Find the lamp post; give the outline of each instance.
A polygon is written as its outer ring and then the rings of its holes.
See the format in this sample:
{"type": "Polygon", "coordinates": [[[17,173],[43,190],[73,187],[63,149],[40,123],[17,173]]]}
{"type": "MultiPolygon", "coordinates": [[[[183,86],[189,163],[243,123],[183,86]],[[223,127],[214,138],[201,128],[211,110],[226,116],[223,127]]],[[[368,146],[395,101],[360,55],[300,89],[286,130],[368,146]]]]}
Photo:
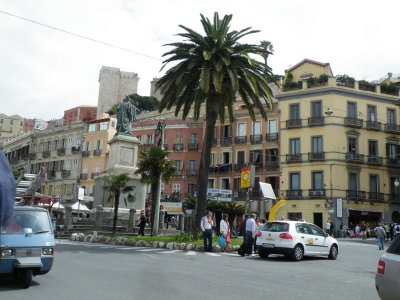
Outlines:
{"type": "Polygon", "coordinates": [[[397,201],[399,201],[399,187],[400,183],[397,177],[394,183],[395,189],[396,187],[397,197],[397,201]]]}

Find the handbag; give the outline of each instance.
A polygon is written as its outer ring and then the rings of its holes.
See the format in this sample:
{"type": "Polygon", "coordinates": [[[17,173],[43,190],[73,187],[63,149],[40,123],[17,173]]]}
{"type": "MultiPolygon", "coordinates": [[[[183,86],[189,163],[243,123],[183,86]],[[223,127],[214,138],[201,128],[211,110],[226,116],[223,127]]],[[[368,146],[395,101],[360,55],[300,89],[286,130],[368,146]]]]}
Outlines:
{"type": "Polygon", "coordinates": [[[222,248],[226,246],[226,241],[223,235],[220,235],[218,242],[218,245],[222,248]]]}

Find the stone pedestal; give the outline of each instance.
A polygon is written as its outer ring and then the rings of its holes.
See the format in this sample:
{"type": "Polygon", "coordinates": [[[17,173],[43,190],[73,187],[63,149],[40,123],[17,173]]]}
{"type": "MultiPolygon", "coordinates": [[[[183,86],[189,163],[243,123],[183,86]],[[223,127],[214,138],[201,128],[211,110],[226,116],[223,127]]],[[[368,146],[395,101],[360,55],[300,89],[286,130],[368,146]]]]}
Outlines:
{"type": "Polygon", "coordinates": [[[134,228],[135,220],[136,209],[135,208],[131,208],[129,211],[129,216],[128,225],[128,229],[127,227],[128,232],[133,232],[134,228]]]}
{"type": "Polygon", "coordinates": [[[119,134],[113,137],[108,143],[110,146],[108,165],[108,173],[113,173],[118,174],[123,173],[127,173],[131,176],[136,177],[140,179],[139,176],[133,173],[137,170],[137,161],[140,143],[140,142],[136,137],[132,136],[119,134]]]}
{"type": "Polygon", "coordinates": [[[65,213],[64,226],[65,230],[67,230],[71,227],[72,223],[72,207],[68,206],[66,206],[65,209],[65,213]]]}
{"type": "Polygon", "coordinates": [[[98,205],[96,209],[95,224],[95,229],[100,232],[103,221],[103,207],[102,205],[98,205]]]}

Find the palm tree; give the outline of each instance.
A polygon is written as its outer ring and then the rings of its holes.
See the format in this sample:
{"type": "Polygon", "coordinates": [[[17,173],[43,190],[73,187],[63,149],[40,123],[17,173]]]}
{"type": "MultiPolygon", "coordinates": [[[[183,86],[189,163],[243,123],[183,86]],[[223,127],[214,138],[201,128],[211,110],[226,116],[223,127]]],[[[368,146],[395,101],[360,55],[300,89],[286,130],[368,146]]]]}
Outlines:
{"type": "Polygon", "coordinates": [[[127,206],[127,202],[131,202],[135,201],[135,197],[131,193],[135,187],[127,185],[131,179],[127,173],[123,173],[121,174],[111,174],[105,177],[105,181],[104,190],[108,192],[108,196],[107,201],[111,201],[114,200],[114,212],[113,221],[112,234],[115,235],[116,230],[116,226],[118,215],[118,211],[120,199],[120,195],[128,195],[122,199],[125,201],[125,206],[127,206]]]}
{"type": "MultiPolygon", "coordinates": [[[[158,236],[158,226],[154,226],[156,219],[158,220],[158,216],[155,215],[156,210],[155,208],[159,206],[157,199],[157,195],[159,188],[160,178],[167,183],[172,180],[172,176],[176,173],[176,169],[172,161],[167,160],[167,152],[160,147],[151,147],[148,152],[141,152],[139,164],[138,169],[135,173],[140,174],[142,178],[142,182],[146,183],[151,185],[152,211],[152,231],[152,236],[158,236]]],[[[159,223],[156,221],[156,225],[159,223]]]]}
{"type": "Polygon", "coordinates": [[[208,176],[208,170],[210,163],[210,156],[216,121],[219,115],[220,122],[224,124],[226,112],[228,114],[230,123],[234,121],[233,106],[240,97],[248,110],[250,117],[255,121],[255,110],[259,111],[262,117],[266,120],[266,108],[272,108],[272,93],[269,87],[267,78],[273,75],[271,68],[254,57],[266,55],[266,50],[259,45],[238,43],[241,38],[258,31],[247,28],[237,31],[229,31],[232,15],[225,15],[221,20],[216,12],[212,22],[201,14],[201,22],[205,32],[204,36],[187,27],[179,25],[185,32],[177,34],[187,40],[166,45],[174,48],[166,53],[163,68],[170,63],[175,63],[156,84],[156,88],[160,90],[163,96],[160,103],[159,111],[168,110],[175,106],[175,115],[182,111],[183,120],[187,117],[191,109],[193,109],[195,119],[199,119],[202,105],[205,104],[206,122],[197,186],[198,201],[196,203],[195,228],[199,229],[200,221],[205,211],[208,176]]]}
{"type": "Polygon", "coordinates": [[[260,44],[261,47],[264,48],[265,52],[262,56],[264,58],[264,62],[267,67],[267,60],[270,54],[272,56],[274,51],[272,42],[263,40],[265,41],[261,41],[260,44]]]}

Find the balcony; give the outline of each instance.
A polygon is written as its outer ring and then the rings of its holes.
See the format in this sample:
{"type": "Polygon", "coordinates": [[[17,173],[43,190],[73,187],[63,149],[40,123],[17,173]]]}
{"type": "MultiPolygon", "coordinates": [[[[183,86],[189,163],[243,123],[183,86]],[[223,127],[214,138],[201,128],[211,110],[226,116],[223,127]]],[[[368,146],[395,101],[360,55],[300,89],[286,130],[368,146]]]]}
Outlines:
{"type": "Polygon", "coordinates": [[[62,170],[61,174],[62,178],[66,178],[70,177],[71,173],[71,171],[69,170],[62,170]]]}
{"type": "Polygon", "coordinates": [[[91,175],[91,179],[93,179],[98,176],[99,176],[100,173],[98,172],[93,172],[91,175]]]}
{"type": "Polygon", "coordinates": [[[302,161],[302,155],[300,154],[290,154],[286,155],[286,162],[289,163],[297,163],[302,161]]]}
{"type": "Polygon", "coordinates": [[[47,151],[43,151],[42,154],[42,158],[46,158],[50,157],[50,150],[45,150],[47,151]]]}
{"type": "Polygon", "coordinates": [[[400,159],[395,158],[391,157],[387,158],[387,163],[386,161],[387,166],[392,167],[400,167],[400,159]]]}
{"type": "Polygon", "coordinates": [[[61,149],[57,149],[57,154],[58,156],[62,156],[65,155],[66,149],[64,148],[59,148],[61,149]]]}
{"type": "Polygon", "coordinates": [[[197,176],[197,170],[195,169],[188,169],[186,173],[187,176],[190,177],[197,176]]]}
{"type": "Polygon", "coordinates": [[[360,128],[361,128],[363,124],[363,120],[355,117],[345,117],[344,120],[344,125],[349,127],[360,128]]]}
{"type": "Polygon", "coordinates": [[[100,149],[95,149],[97,150],[93,150],[93,156],[101,156],[101,154],[102,150],[100,149]]]}
{"type": "Polygon", "coordinates": [[[346,190],[346,197],[349,199],[366,199],[366,193],[365,191],[351,190],[346,190]]]}
{"type": "Polygon", "coordinates": [[[48,171],[47,172],[47,179],[54,179],[56,175],[56,174],[55,170],[50,170],[48,171]]]}
{"type": "Polygon", "coordinates": [[[302,120],[300,119],[290,119],[292,120],[287,120],[286,123],[286,128],[290,129],[291,128],[301,128],[302,126],[302,120]]]}
{"type": "Polygon", "coordinates": [[[400,204],[400,194],[395,192],[392,192],[389,196],[389,203],[392,204],[400,204]]]}
{"type": "Polygon", "coordinates": [[[380,157],[376,156],[367,156],[367,163],[373,165],[382,165],[383,161],[384,160],[380,157]]]}
{"type": "Polygon", "coordinates": [[[323,189],[310,189],[309,192],[309,197],[312,198],[319,198],[327,196],[325,194],[325,190],[323,189]]]}
{"type": "Polygon", "coordinates": [[[78,154],[80,150],[80,147],[79,146],[75,147],[75,146],[71,148],[71,153],[74,154],[78,154]]]}
{"type": "Polygon", "coordinates": [[[88,178],[88,173],[83,173],[81,174],[80,175],[80,179],[83,180],[87,180],[88,178]]]}
{"type": "Polygon", "coordinates": [[[232,137],[224,137],[220,139],[220,145],[223,146],[228,146],[232,145],[232,137]]]}
{"type": "Polygon", "coordinates": [[[235,139],[235,144],[246,144],[247,142],[247,136],[236,136],[235,139]]]}
{"type": "Polygon", "coordinates": [[[31,160],[35,160],[36,158],[36,153],[29,153],[29,159],[31,160]]]}
{"type": "Polygon", "coordinates": [[[269,141],[278,141],[279,135],[278,133],[267,133],[266,136],[266,140],[269,141]]]}
{"type": "Polygon", "coordinates": [[[357,163],[363,163],[364,161],[364,155],[356,153],[347,153],[345,156],[345,158],[346,162],[357,163]]]}
{"type": "Polygon", "coordinates": [[[260,134],[256,134],[258,135],[252,135],[250,136],[250,140],[251,144],[261,144],[262,142],[262,135],[260,134]]]}
{"type": "Polygon", "coordinates": [[[266,161],[265,164],[265,168],[268,170],[275,170],[279,168],[279,162],[277,161],[266,161]]]}
{"type": "Polygon", "coordinates": [[[235,172],[240,172],[243,167],[247,165],[244,163],[238,163],[240,164],[235,164],[234,167],[235,172]]]}
{"type": "Polygon", "coordinates": [[[90,155],[90,151],[82,151],[82,157],[89,157],[90,155]]]}
{"type": "Polygon", "coordinates": [[[392,124],[388,123],[390,124],[385,124],[384,130],[386,131],[384,132],[395,133],[400,133],[400,126],[396,124],[392,124]]]}
{"type": "Polygon", "coordinates": [[[212,173],[217,173],[215,174],[221,173],[225,173],[232,172],[232,164],[220,164],[218,165],[214,165],[209,167],[209,172],[212,173]]]}
{"type": "Polygon", "coordinates": [[[198,151],[198,143],[189,143],[188,146],[188,151],[198,151]]]}
{"type": "Polygon", "coordinates": [[[368,200],[381,201],[383,202],[384,200],[384,195],[383,193],[373,192],[369,192],[367,193],[368,197],[368,200]]]}
{"type": "Polygon", "coordinates": [[[185,149],[184,148],[182,143],[177,143],[179,144],[173,144],[173,151],[176,152],[181,152],[185,149]]]}
{"type": "Polygon", "coordinates": [[[255,166],[255,170],[258,171],[263,169],[263,164],[259,162],[253,162],[250,164],[255,166]]]}
{"type": "Polygon", "coordinates": [[[366,120],[366,127],[367,129],[379,131],[381,128],[381,122],[373,121],[368,120],[367,122],[366,120]]]}
{"type": "Polygon", "coordinates": [[[291,199],[301,199],[302,197],[302,190],[287,190],[285,191],[286,197],[286,199],[290,200],[291,199]]]}
{"type": "Polygon", "coordinates": [[[315,116],[313,117],[309,117],[308,120],[308,125],[311,126],[320,126],[324,125],[324,117],[322,116],[315,116]]]}
{"type": "Polygon", "coordinates": [[[311,161],[321,161],[325,160],[325,153],[323,152],[312,152],[308,153],[308,160],[311,161]]]}

